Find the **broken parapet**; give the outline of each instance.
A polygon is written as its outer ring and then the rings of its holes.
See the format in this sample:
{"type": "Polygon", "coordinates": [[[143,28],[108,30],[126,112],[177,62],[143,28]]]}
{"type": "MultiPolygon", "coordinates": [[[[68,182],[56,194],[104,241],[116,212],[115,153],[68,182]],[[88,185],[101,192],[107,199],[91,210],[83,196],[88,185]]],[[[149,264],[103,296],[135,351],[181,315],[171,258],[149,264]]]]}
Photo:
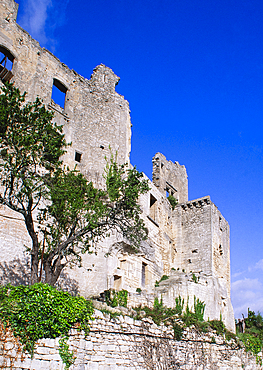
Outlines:
{"type": "Polygon", "coordinates": [[[179,203],[183,203],[188,201],[188,179],[186,170],[185,166],[181,165],[177,162],[168,161],[163,154],[157,153],[153,158],[153,167],[152,180],[154,184],[165,197],[167,193],[175,197],[179,203]]]}

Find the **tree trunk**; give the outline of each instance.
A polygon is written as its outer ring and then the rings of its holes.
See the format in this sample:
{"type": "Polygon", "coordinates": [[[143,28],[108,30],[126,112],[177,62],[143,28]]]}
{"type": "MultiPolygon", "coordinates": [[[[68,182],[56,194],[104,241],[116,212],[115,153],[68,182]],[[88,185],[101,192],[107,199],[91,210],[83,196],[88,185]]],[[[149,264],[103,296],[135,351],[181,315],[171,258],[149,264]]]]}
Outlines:
{"type": "Polygon", "coordinates": [[[52,264],[52,260],[47,259],[43,261],[43,263],[45,274],[45,283],[46,283],[53,286],[55,285],[65,265],[61,263],[61,259],[59,256],[52,264]]]}
{"type": "Polygon", "coordinates": [[[25,217],[25,221],[27,229],[32,241],[31,258],[31,273],[30,284],[32,285],[38,282],[38,267],[39,259],[38,261],[39,244],[37,234],[34,229],[34,225],[32,215],[26,215],[25,217]]]}

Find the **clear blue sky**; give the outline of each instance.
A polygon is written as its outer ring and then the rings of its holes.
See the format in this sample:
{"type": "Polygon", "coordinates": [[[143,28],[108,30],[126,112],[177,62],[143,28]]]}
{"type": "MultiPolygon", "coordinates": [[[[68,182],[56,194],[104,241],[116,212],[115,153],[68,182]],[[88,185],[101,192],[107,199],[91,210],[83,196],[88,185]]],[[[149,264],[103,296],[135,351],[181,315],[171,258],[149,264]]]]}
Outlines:
{"type": "Polygon", "coordinates": [[[151,159],[157,151],[162,152],[167,158],[185,165],[189,176],[189,199],[210,195],[212,200],[218,207],[230,224],[231,232],[231,254],[232,300],[237,318],[246,313],[248,305],[253,310],[263,312],[263,196],[262,192],[263,176],[263,6],[262,0],[113,0],[17,0],[20,5],[17,22],[44,46],[53,52],[59,59],[85,77],[89,78],[94,67],[103,62],[122,78],[116,90],[130,102],[133,129],[131,162],[151,178],[151,159]]]}

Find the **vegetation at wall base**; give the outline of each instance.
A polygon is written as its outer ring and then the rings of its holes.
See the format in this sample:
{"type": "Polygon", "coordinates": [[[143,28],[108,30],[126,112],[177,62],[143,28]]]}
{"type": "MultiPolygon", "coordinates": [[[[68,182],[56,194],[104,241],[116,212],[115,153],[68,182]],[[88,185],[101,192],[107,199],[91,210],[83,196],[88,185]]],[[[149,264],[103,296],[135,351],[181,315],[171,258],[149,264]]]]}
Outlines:
{"type": "MultiPolygon", "coordinates": [[[[19,338],[24,350],[28,351],[33,358],[36,340],[44,338],[55,338],[60,337],[59,344],[59,352],[66,370],[75,362],[74,352],[69,351],[68,338],[70,329],[74,326],[88,334],[89,330],[89,321],[93,319],[93,307],[91,302],[81,297],[74,297],[47,284],[38,283],[30,286],[0,286],[0,319],[5,327],[10,327],[15,336],[19,338]]],[[[245,319],[246,327],[245,333],[234,334],[228,331],[221,320],[204,321],[205,303],[194,297],[193,312],[189,307],[188,299],[185,307],[184,300],[179,295],[175,302],[175,308],[169,308],[163,305],[163,301],[155,297],[153,309],[146,306],[133,308],[137,312],[133,318],[139,320],[146,317],[150,318],[158,325],[163,324],[167,326],[172,326],[175,340],[181,341],[185,328],[193,326],[200,332],[216,331],[216,335],[222,335],[226,341],[235,340],[235,346],[239,346],[243,343],[246,350],[255,355],[258,363],[262,364],[262,358],[259,354],[263,348],[263,319],[261,315],[248,310],[248,318],[245,319]]],[[[112,307],[127,306],[127,291],[109,291],[110,302],[112,307]]],[[[122,314],[118,312],[114,313],[107,310],[100,310],[105,313],[110,314],[110,318],[115,318],[122,314]]],[[[216,343],[213,336],[210,343],[216,343]]]]}
{"type": "Polygon", "coordinates": [[[247,351],[250,351],[256,356],[258,364],[259,362],[262,366],[262,357],[259,357],[259,353],[263,351],[263,318],[260,313],[256,314],[248,308],[248,317],[244,319],[245,321],[245,332],[240,334],[238,324],[237,327],[237,334],[238,338],[242,341],[247,351]]]}
{"type": "Polygon", "coordinates": [[[55,288],[46,284],[39,283],[29,286],[0,286],[0,319],[6,326],[10,326],[15,336],[19,337],[20,341],[25,351],[26,349],[33,357],[36,340],[44,338],[56,338],[60,336],[64,337],[68,336],[70,330],[74,325],[78,324],[78,330],[84,330],[87,335],[89,331],[89,320],[93,319],[93,307],[91,302],[81,297],[73,297],[69,294],[65,292],[59,291],[55,288]]]}
{"type": "Polygon", "coordinates": [[[173,327],[175,339],[179,340],[182,338],[183,332],[185,328],[193,325],[202,332],[205,327],[209,326],[209,324],[203,321],[203,317],[205,306],[204,302],[201,302],[198,298],[194,297],[194,313],[189,309],[188,302],[187,304],[185,313],[183,312],[184,306],[184,300],[179,296],[176,300],[176,304],[175,308],[169,308],[163,305],[162,299],[159,301],[157,297],[155,299],[153,309],[146,306],[142,307],[140,306],[134,308],[137,313],[135,319],[140,319],[143,317],[150,317],[158,326],[162,323],[167,326],[171,325],[173,327]]]}
{"type": "Polygon", "coordinates": [[[217,335],[223,335],[226,341],[230,341],[232,339],[237,340],[237,336],[233,333],[227,330],[222,320],[204,321],[204,316],[205,304],[194,296],[194,303],[193,312],[189,307],[188,299],[185,308],[184,301],[180,296],[175,299],[175,308],[169,308],[163,305],[162,298],[159,302],[158,298],[155,299],[153,308],[139,306],[134,308],[137,314],[136,313],[135,319],[141,319],[144,317],[150,317],[158,326],[162,323],[167,326],[173,326],[174,338],[181,341],[185,328],[194,326],[197,331],[205,333],[211,330],[215,330],[217,335]]]}
{"type": "MultiPolygon", "coordinates": [[[[233,340],[234,340],[237,346],[240,346],[241,342],[244,344],[246,351],[249,351],[256,356],[257,363],[262,364],[262,358],[258,355],[263,349],[263,319],[259,312],[256,316],[253,311],[248,310],[248,318],[245,319],[246,327],[245,333],[239,333],[236,335],[228,330],[223,323],[221,315],[219,320],[204,321],[204,316],[205,304],[194,296],[194,304],[193,311],[190,310],[188,300],[184,310],[184,300],[180,296],[175,299],[175,308],[169,308],[163,305],[162,298],[159,302],[158,298],[155,299],[153,308],[139,306],[134,308],[137,313],[134,319],[140,319],[144,317],[150,317],[158,326],[162,323],[167,326],[172,325],[174,332],[174,338],[177,340],[181,340],[185,328],[193,326],[200,332],[206,333],[210,330],[216,331],[216,334],[224,337],[227,342],[233,340]]],[[[215,343],[215,338],[212,336],[212,343],[215,343]]]]}
{"type": "Polygon", "coordinates": [[[109,289],[109,290],[104,291],[105,300],[108,306],[113,307],[113,308],[118,306],[127,307],[127,305],[128,291],[123,289],[123,290],[118,291],[113,289],[109,289]]]}

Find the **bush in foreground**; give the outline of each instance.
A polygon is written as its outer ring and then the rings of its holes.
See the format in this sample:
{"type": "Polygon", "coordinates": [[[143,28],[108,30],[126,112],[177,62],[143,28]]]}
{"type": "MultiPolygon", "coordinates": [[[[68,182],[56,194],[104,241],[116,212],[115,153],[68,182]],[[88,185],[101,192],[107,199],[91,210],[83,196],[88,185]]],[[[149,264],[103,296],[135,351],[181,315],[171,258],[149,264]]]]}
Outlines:
{"type": "Polygon", "coordinates": [[[20,341],[24,348],[33,356],[35,343],[39,339],[46,338],[67,337],[70,329],[76,324],[79,324],[79,329],[88,332],[89,328],[88,322],[92,319],[93,309],[92,303],[86,300],[82,297],[73,297],[69,294],[65,292],[59,291],[55,288],[46,284],[38,283],[31,286],[19,286],[15,287],[10,285],[4,286],[0,286],[0,318],[6,327],[9,324],[15,336],[19,337],[20,341]]]}

